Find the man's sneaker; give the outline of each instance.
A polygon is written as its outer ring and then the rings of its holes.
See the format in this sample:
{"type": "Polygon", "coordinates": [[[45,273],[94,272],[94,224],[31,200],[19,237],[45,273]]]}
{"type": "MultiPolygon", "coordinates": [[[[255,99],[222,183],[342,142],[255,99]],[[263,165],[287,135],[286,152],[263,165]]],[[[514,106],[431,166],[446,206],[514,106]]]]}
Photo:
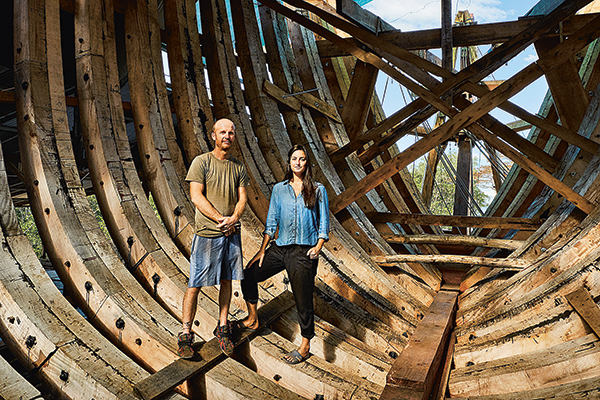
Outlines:
{"type": "Polygon", "coordinates": [[[234,353],[234,346],[231,338],[232,331],[231,326],[229,322],[223,326],[219,326],[215,329],[214,333],[218,341],[220,348],[225,355],[230,356],[234,353]]]}
{"type": "Polygon", "coordinates": [[[194,333],[190,333],[186,334],[187,333],[180,332],[178,335],[178,354],[180,358],[189,359],[194,356],[194,351],[192,346],[194,339],[194,333]]]}

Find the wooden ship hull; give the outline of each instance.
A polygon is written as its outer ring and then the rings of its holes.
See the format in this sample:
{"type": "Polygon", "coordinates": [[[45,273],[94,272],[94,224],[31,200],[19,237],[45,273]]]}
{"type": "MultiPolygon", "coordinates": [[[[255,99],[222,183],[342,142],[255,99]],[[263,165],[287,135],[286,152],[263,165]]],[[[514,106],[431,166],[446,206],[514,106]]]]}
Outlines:
{"type": "MultiPolygon", "coordinates": [[[[491,399],[600,398],[600,311],[596,303],[600,295],[600,209],[600,86],[600,17],[590,0],[540,1],[525,18],[512,22],[454,27],[415,32],[391,31],[381,20],[347,0],[338,0],[336,7],[320,1],[229,0],[12,0],[0,5],[4,42],[0,50],[0,226],[0,338],[11,363],[0,356],[0,399],[136,399],[172,398],[215,399],[491,399]],[[180,361],[176,355],[194,226],[194,211],[185,177],[192,158],[212,149],[211,127],[220,118],[230,118],[237,128],[233,155],[245,163],[250,179],[248,205],[242,219],[242,242],[246,263],[260,247],[272,187],[284,178],[288,148],[301,142],[311,154],[316,180],[324,184],[330,200],[331,234],[320,257],[315,286],[316,335],[311,344],[311,357],[300,365],[287,365],[281,357],[302,342],[296,312],[285,275],[276,275],[259,287],[261,331],[239,337],[234,357],[223,357],[211,333],[218,321],[218,287],[202,288],[193,328],[200,341],[201,361],[180,361]],[[406,167],[422,155],[434,153],[464,132],[515,162],[505,178],[496,177],[498,193],[483,216],[430,215],[430,193],[418,190],[406,167]],[[415,94],[415,100],[387,118],[373,89],[380,70],[415,94]],[[36,255],[15,210],[29,205],[47,257],[65,289],[60,292],[36,255]],[[480,81],[532,44],[540,58],[495,88],[480,81]],[[547,80],[549,92],[538,114],[530,114],[509,99],[539,77],[547,80]],[[455,72],[448,63],[453,46],[496,45],[486,56],[455,72]],[[394,144],[439,111],[448,118],[403,151],[394,144]],[[532,126],[526,139],[489,114],[498,107],[532,126]],[[88,196],[95,195],[106,232],[101,227],[88,196]],[[469,227],[469,236],[443,230],[442,226],[469,227]],[[441,66],[427,51],[442,48],[441,66]]],[[[230,319],[244,319],[245,305],[236,281],[230,319]]]]}

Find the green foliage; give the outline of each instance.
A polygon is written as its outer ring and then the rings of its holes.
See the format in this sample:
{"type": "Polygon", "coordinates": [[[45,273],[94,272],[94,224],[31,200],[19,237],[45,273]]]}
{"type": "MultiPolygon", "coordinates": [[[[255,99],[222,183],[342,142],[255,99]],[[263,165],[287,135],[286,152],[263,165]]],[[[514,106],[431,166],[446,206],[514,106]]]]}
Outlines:
{"type": "Polygon", "coordinates": [[[38,258],[42,257],[44,251],[43,244],[33,217],[30,207],[16,207],[16,212],[21,228],[28,238],[38,258]]]}
{"type": "MultiPolygon", "coordinates": [[[[441,215],[453,215],[454,200],[456,187],[453,178],[440,160],[440,163],[437,168],[430,209],[432,214],[441,215]]],[[[490,197],[485,191],[492,187],[491,168],[484,166],[477,168],[473,167],[473,195],[479,206],[483,211],[489,205],[490,197]]],[[[427,166],[426,158],[422,157],[417,161],[412,175],[416,185],[422,191],[424,177],[427,166]]],[[[457,161],[457,155],[456,151],[447,150],[445,155],[455,170],[457,161]]]]}

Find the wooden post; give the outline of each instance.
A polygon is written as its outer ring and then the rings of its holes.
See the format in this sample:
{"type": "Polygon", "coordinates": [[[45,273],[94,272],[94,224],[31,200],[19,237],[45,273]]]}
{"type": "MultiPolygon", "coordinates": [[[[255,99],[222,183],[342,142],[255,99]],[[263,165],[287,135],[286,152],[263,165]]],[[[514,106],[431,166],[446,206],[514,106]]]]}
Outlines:
{"type": "Polygon", "coordinates": [[[458,154],[456,172],[457,170],[453,215],[460,215],[465,216],[469,215],[469,205],[472,192],[472,149],[471,140],[466,137],[466,135],[459,135],[458,144],[458,154]]]}

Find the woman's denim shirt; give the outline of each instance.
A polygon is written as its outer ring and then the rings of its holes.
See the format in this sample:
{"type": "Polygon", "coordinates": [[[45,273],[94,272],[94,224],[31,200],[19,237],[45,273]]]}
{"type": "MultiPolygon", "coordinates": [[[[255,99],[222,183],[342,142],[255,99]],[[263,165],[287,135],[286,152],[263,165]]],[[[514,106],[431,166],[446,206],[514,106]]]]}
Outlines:
{"type": "Polygon", "coordinates": [[[317,202],[312,209],[306,207],[302,193],[296,197],[294,191],[289,182],[285,181],[276,184],[273,189],[264,233],[273,238],[279,225],[279,232],[275,244],[282,246],[293,244],[315,246],[319,238],[329,240],[329,208],[326,190],[322,184],[316,182],[317,202]]]}

